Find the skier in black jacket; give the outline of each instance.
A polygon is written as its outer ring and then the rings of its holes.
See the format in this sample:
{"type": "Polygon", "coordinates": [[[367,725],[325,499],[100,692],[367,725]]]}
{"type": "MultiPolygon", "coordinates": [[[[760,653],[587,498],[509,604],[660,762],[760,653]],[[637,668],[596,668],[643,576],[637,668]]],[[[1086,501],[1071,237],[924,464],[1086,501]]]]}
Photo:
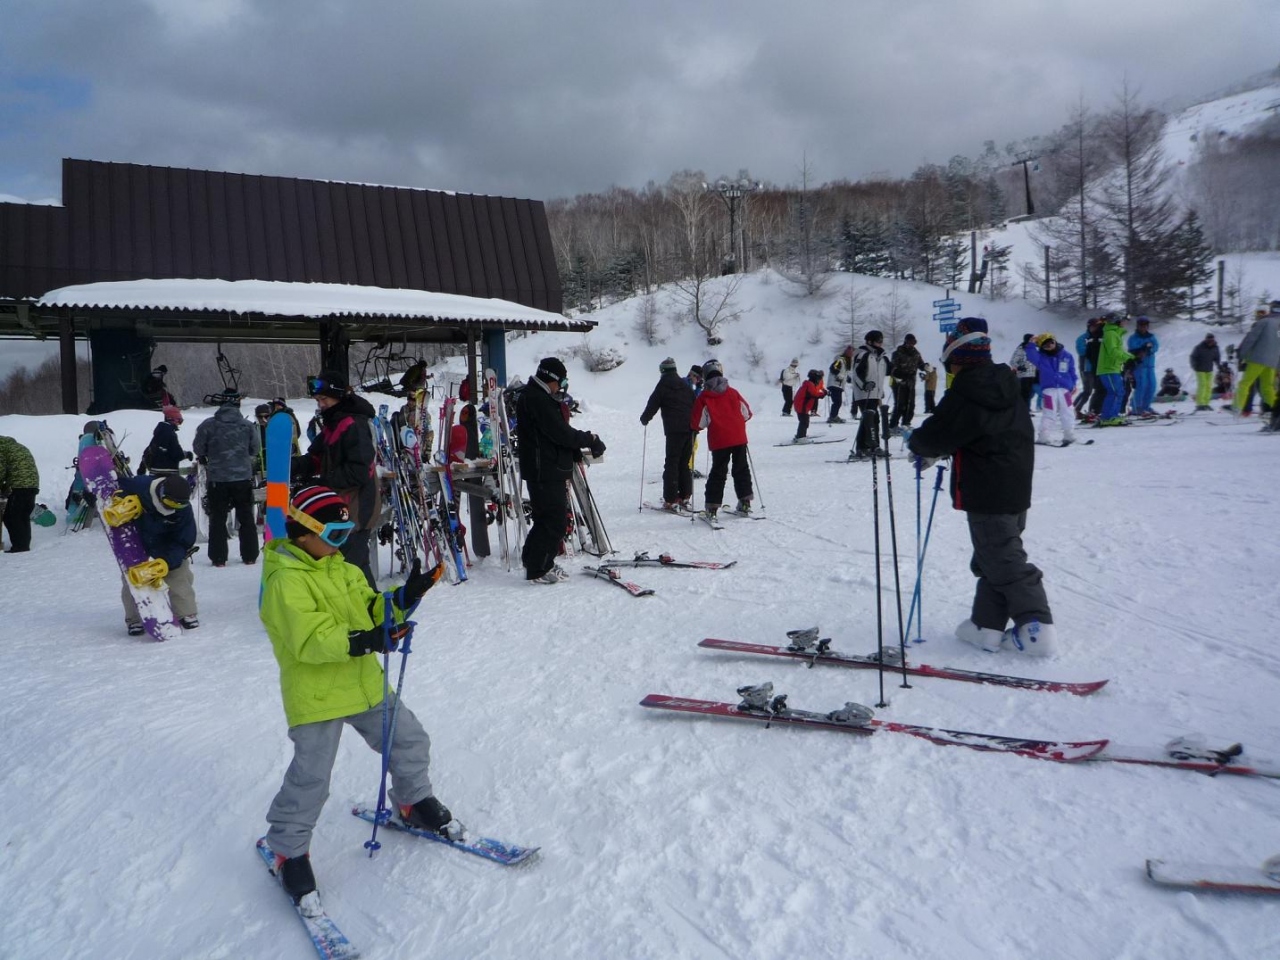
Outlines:
{"type": "Polygon", "coordinates": [[[949,337],[941,358],[955,378],[934,412],[908,439],[909,449],[918,456],[917,469],[925,470],[933,458],[952,456],[951,491],[955,509],[966,511],[973,552],[970,569],[978,578],[970,619],[957,627],[956,637],[990,652],[1009,648],[1029,655],[1052,656],[1058,651],[1055,630],[1040,570],[1028,561],[1021,539],[1031,498],[1034,457],[1034,432],[1028,407],[1022,399],[1017,375],[1007,366],[993,364],[986,319],[963,318],[949,337]],[[1013,629],[1004,629],[1012,618],[1013,629]]]}
{"type": "Polygon", "coordinates": [[[518,453],[522,477],[528,489],[531,506],[532,525],[526,537],[522,557],[528,582],[551,585],[567,579],[567,574],[555,564],[565,533],[569,507],[567,484],[575,461],[583,448],[589,448],[595,458],[605,453],[605,444],[593,433],[573,429],[568,422],[565,409],[555,395],[568,387],[567,370],[559,359],[550,357],[542,360],[534,376],[530,377],[518,400],[517,419],[519,426],[518,453]]]}
{"type": "Polygon", "coordinates": [[[661,412],[666,443],[663,476],[663,505],[667,510],[689,509],[693,491],[693,479],[691,465],[693,450],[693,434],[690,428],[691,413],[695,395],[685,378],[679,376],[675,359],[668,357],[660,363],[660,378],[652,393],[640,418],[640,422],[647,426],[657,413],[661,412]]]}
{"type": "Polygon", "coordinates": [[[345,379],[335,371],[308,378],[308,390],[319,406],[320,430],[311,443],[307,453],[293,462],[292,477],[294,481],[308,480],[333,490],[347,503],[351,520],[357,525],[340,549],[344,559],[361,569],[370,585],[376,590],[370,563],[370,531],[378,526],[380,505],[375,466],[375,452],[371,424],[376,412],[368,402],[350,391],[345,379]]]}

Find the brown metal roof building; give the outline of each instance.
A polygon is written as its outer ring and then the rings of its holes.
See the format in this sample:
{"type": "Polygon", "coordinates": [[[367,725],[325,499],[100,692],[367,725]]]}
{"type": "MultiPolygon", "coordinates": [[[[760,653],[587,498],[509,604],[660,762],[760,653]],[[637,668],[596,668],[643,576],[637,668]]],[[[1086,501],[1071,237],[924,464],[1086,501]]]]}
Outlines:
{"type": "Polygon", "coordinates": [[[423,291],[506,301],[558,315],[562,308],[562,292],[542,202],[405,188],[66,159],[63,163],[63,206],[0,203],[0,337],[61,337],[64,362],[64,408],[68,408],[66,359],[74,356],[74,339],[112,331],[137,335],[140,324],[150,340],[322,340],[322,353],[345,366],[345,341],[392,335],[414,342],[473,342],[481,336],[500,365],[503,330],[520,329],[587,330],[592,323],[561,318],[526,322],[498,311],[489,319],[426,314],[416,317],[350,316],[328,319],[183,311],[159,308],[135,311],[78,302],[73,306],[41,302],[44,295],[69,285],[168,278],[328,283],[423,291]]]}

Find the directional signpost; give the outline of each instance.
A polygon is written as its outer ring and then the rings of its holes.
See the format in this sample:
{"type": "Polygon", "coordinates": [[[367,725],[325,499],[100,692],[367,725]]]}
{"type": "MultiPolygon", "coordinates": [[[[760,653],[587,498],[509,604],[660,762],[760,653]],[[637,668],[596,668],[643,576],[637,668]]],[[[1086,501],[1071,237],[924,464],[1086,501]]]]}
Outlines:
{"type": "Polygon", "coordinates": [[[956,316],[960,309],[960,304],[948,296],[946,299],[933,301],[932,305],[936,309],[932,319],[939,324],[940,333],[949,333],[955,330],[957,320],[956,316]]]}

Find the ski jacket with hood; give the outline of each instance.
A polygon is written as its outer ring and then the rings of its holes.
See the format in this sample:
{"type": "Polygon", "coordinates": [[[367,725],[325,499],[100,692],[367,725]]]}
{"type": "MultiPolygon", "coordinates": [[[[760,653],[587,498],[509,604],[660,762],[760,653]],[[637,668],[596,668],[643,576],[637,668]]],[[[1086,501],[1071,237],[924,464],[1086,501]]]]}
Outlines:
{"type": "Polygon", "coordinates": [[[161,477],[139,476],[119,479],[119,488],[123,493],[137,496],[143,508],[142,513],[134,522],[148,555],[165,561],[171,570],[180,567],[197,538],[197,528],[191,503],[176,509],[166,506],[160,498],[158,488],[163,481],[161,477]]]}
{"type": "Polygon", "coordinates": [[[793,406],[798,413],[812,416],[817,412],[819,400],[828,394],[821,382],[815,384],[810,380],[806,379],[795,394],[793,406]]]}
{"type": "Polygon", "coordinates": [[[1069,392],[1074,390],[1078,382],[1074,357],[1060,344],[1055,352],[1051,354],[1042,350],[1033,343],[1028,343],[1025,348],[1026,357],[1039,373],[1039,382],[1042,389],[1060,388],[1069,392]]]}
{"type": "Polygon", "coordinates": [[[950,484],[954,508],[975,513],[1018,514],[1030,507],[1034,458],[1034,429],[1027,403],[1022,400],[1017,375],[1007,366],[987,362],[961,368],[933,413],[907,440],[910,451],[924,457],[953,457],[950,484]]]}
{"type": "Polygon", "coordinates": [[[356,529],[372,529],[377,523],[379,500],[375,475],[375,452],[370,422],[376,416],[373,407],[363,398],[353,394],[348,394],[319,415],[321,427],[303,458],[295,479],[314,478],[316,482],[332,489],[347,502],[356,529]]]}
{"type": "Polygon", "coordinates": [[[224,405],[218,409],[213,417],[202,422],[197,429],[193,443],[193,451],[206,462],[207,478],[212,483],[236,482],[252,479],[261,449],[261,439],[257,426],[244,418],[235,405],[224,405]]]}
{"type": "MultiPolygon", "coordinates": [[[[349,656],[349,632],[367,630],[383,622],[385,598],[368,586],[362,571],[337,553],[317,560],[286,538],[269,541],[264,550],[264,563],[259,611],[280,668],[280,685],[286,717],[289,727],[355,715],[378,705],[383,701],[383,672],[377,655],[349,656]]],[[[392,603],[394,622],[404,622],[404,613],[392,603]]]]}
{"type": "Polygon", "coordinates": [[[708,446],[712,451],[744,445],[748,442],[746,423],[752,416],[752,411],[745,399],[735,390],[723,376],[712,376],[705,381],[703,389],[695,401],[690,422],[693,430],[706,429],[708,446]]]}
{"type": "Polygon", "coordinates": [[[40,484],[38,471],[34,457],[29,449],[12,437],[0,436],[0,490],[6,493],[18,489],[39,489],[40,484]]]}
{"type": "Polygon", "coordinates": [[[800,385],[802,379],[799,371],[798,364],[792,364],[783,369],[780,374],[779,383],[784,386],[788,386],[794,389],[800,385]]]}
{"type": "Polygon", "coordinates": [[[1239,355],[1244,361],[1275,369],[1280,366],[1280,315],[1272,314],[1258,319],[1240,344],[1238,351],[1239,355]]]}

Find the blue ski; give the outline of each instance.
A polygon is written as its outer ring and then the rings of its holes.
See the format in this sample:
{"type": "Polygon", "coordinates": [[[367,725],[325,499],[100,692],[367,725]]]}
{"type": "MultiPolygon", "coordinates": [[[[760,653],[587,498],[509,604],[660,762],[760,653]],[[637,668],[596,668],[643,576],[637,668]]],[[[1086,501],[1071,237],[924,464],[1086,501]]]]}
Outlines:
{"type": "MultiPolygon", "coordinates": [[[[314,904],[294,904],[300,919],[306,929],[321,960],[358,960],[360,952],[342,933],[336,924],[319,905],[318,896],[309,895],[302,900],[306,903],[309,897],[314,897],[314,904]]],[[[273,852],[264,837],[257,841],[257,849],[272,876],[276,877],[273,852]]]]}
{"type": "MultiPolygon", "coordinates": [[[[474,837],[466,835],[457,840],[451,840],[435,832],[422,830],[405,824],[393,815],[381,825],[421,838],[437,842],[463,852],[469,853],[508,866],[514,866],[527,862],[537,854],[540,848],[518,846],[487,837],[474,837]]],[[[352,809],[352,814],[372,824],[377,820],[377,812],[369,806],[356,805],[352,809]]]]}

